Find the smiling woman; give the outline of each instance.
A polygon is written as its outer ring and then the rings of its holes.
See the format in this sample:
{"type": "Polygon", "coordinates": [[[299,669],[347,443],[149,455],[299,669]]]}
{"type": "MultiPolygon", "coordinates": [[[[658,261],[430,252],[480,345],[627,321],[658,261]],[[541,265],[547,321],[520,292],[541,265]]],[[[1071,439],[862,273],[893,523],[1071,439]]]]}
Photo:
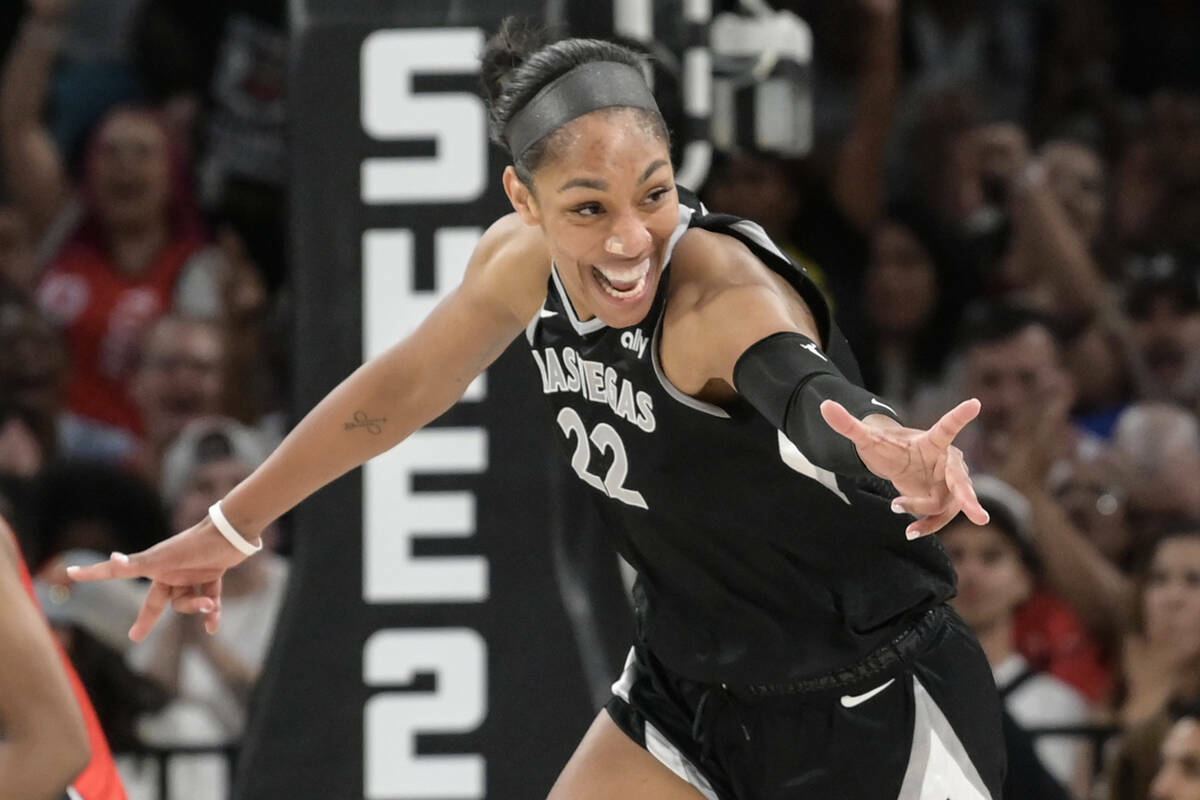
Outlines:
{"type": "Polygon", "coordinates": [[[974,523],[986,522],[953,439],[980,409],[976,401],[964,402],[927,431],[902,427],[893,409],[860,387],[857,366],[817,287],[752,221],[707,212],[674,178],[665,126],[634,53],[606,41],[571,39],[549,42],[509,21],[486,48],[482,70],[493,138],[513,155],[502,182],[515,211],[490,226],[471,257],[463,282],[408,337],[355,372],[311,411],[265,463],[221,500],[216,515],[149,550],[72,572],[82,581],[140,574],[155,581],[131,635],[143,638],[167,606],[220,623],[220,576],[245,557],[266,524],[339,475],[397,444],[458,401],[467,385],[524,332],[571,470],[591,489],[613,544],[640,574],[634,589],[639,634],[613,694],[549,793],[552,800],[836,797],[840,799],[919,798],[936,789],[959,800],[998,798],[1004,770],[998,706],[986,658],[945,602],[953,592],[953,569],[932,534],[962,510],[974,523]]]}

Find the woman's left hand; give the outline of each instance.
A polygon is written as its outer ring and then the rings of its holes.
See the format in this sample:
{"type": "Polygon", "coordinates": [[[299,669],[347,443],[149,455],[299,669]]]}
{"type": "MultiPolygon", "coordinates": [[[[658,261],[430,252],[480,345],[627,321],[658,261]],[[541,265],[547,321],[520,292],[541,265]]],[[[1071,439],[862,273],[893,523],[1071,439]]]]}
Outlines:
{"type": "Polygon", "coordinates": [[[952,442],[965,426],[976,417],[980,409],[979,400],[971,399],[958,405],[927,430],[907,428],[882,415],[859,420],[836,401],[827,400],[821,404],[821,415],[833,429],[853,442],[864,465],[874,474],[891,482],[901,494],[892,503],[893,511],[915,515],[919,518],[907,527],[906,534],[910,540],[936,532],[946,525],[961,511],[975,524],[986,524],[990,518],[976,497],[962,453],[952,442]]]}

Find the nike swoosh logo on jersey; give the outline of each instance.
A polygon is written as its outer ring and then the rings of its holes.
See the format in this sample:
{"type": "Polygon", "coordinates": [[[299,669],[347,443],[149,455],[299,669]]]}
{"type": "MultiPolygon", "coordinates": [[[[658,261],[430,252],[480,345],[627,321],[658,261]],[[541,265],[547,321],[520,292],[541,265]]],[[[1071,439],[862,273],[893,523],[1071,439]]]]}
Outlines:
{"type": "Polygon", "coordinates": [[[871,398],[871,402],[872,404],[886,409],[890,411],[894,414],[899,414],[892,407],[888,405],[881,402],[875,398],[871,398]]]}
{"type": "Polygon", "coordinates": [[[548,318],[556,316],[557,312],[543,308],[540,310],[539,315],[540,318],[548,318]]]}
{"type": "Polygon", "coordinates": [[[840,700],[841,704],[844,708],[853,708],[871,699],[889,687],[897,679],[893,678],[881,685],[865,693],[857,695],[843,695],[840,700]]]}

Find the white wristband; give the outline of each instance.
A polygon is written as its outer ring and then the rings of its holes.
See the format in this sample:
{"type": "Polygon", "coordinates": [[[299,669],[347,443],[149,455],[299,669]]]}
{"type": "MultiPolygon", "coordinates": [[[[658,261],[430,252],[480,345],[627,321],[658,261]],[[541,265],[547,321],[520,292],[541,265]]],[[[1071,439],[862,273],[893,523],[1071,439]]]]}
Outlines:
{"type": "Polygon", "coordinates": [[[253,555],[261,550],[263,546],[261,540],[257,546],[250,544],[233,526],[226,517],[218,500],[209,509],[209,515],[216,528],[227,541],[247,557],[253,555]]]}

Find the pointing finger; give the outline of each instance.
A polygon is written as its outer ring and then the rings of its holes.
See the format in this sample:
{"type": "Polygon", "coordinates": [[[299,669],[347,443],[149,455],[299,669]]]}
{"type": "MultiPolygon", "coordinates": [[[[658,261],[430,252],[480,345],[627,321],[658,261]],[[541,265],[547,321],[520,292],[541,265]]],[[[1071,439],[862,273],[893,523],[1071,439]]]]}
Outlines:
{"type": "Polygon", "coordinates": [[[978,415],[982,404],[976,399],[971,399],[961,403],[943,416],[929,431],[929,440],[936,447],[940,449],[947,449],[964,427],[978,415]]]}
{"type": "Polygon", "coordinates": [[[71,580],[80,582],[123,578],[142,577],[141,573],[130,556],[114,551],[107,560],[88,566],[79,566],[73,565],[65,567],[67,575],[71,580]]]}

